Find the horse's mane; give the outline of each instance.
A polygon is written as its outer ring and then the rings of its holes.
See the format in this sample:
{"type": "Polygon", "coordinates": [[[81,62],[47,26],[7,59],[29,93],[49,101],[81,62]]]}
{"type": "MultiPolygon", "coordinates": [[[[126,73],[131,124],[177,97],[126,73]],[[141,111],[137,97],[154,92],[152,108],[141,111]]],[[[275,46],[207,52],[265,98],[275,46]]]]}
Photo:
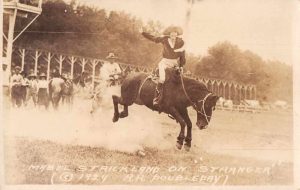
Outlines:
{"type": "Polygon", "coordinates": [[[206,92],[210,92],[207,87],[204,83],[194,79],[186,77],[183,77],[183,80],[185,87],[186,90],[194,93],[203,92],[203,91],[206,92]]]}

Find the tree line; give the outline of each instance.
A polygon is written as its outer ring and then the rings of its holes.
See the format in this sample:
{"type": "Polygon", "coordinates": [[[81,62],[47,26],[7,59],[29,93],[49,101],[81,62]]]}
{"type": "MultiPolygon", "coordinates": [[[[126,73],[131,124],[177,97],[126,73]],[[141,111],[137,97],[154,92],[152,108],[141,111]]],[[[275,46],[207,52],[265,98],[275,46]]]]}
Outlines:
{"type": "MultiPolygon", "coordinates": [[[[145,23],[140,19],[124,12],[119,12],[115,11],[107,12],[106,10],[84,5],[80,6],[76,6],[75,0],[68,4],[61,0],[49,0],[43,3],[43,12],[38,18],[15,43],[15,45],[27,48],[36,49],[42,49],[54,52],[58,52],[96,58],[104,58],[110,52],[114,52],[119,58],[121,62],[141,66],[155,67],[161,58],[161,47],[145,39],[140,35],[139,30],[142,27],[146,27],[151,33],[159,35],[159,33],[164,27],[161,23],[153,21],[145,23]]],[[[191,54],[187,53],[187,62],[185,67],[197,76],[230,81],[245,84],[252,84],[257,86],[257,95],[260,100],[271,101],[278,99],[292,101],[292,66],[286,64],[278,61],[273,61],[265,60],[256,54],[248,50],[241,50],[238,46],[226,41],[225,41],[208,48],[208,54],[204,56],[191,54]]],[[[16,33],[20,30],[28,20],[22,18],[17,20],[16,27],[16,33]]]]}

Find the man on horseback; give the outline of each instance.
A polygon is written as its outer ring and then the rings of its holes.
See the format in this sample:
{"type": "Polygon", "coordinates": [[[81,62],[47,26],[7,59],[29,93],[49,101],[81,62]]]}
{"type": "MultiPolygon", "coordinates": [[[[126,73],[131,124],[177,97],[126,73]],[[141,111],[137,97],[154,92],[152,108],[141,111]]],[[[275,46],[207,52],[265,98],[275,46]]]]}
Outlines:
{"type": "Polygon", "coordinates": [[[118,80],[120,76],[122,73],[121,69],[118,63],[116,63],[116,59],[118,59],[119,58],[115,56],[114,53],[109,53],[109,54],[106,58],[106,60],[109,62],[104,63],[100,70],[100,77],[106,84],[104,85],[109,86],[115,81],[118,80]]]}
{"type": "Polygon", "coordinates": [[[158,107],[158,109],[161,105],[161,102],[163,98],[163,85],[165,81],[165,69],[170,68],[179,67],[181,72],[182,72],[182,68],[185,63],[184,41],[180,38],[178,36],[183,34],[182,28],[174,26],[169,26],[171,27],[166,28],[164,32],[163,31],[164,36],[162,37],[156,37],[148,33],[143,31],[142,34],[144,37],[156,43],[161,43],[163,46],[163,57],[159,63],[158,65],[159,71],[159,81],[157,85],[155,96],[154,100],[153,98],[153,103],[154,107],[158,107]]]}

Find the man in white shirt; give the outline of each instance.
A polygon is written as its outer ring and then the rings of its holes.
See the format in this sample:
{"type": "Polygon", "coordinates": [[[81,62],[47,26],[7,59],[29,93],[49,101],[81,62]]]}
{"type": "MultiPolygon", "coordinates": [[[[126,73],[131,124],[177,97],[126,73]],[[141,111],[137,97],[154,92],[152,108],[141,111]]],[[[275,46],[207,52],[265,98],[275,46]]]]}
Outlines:
{"type": "Polygon", "coordinates": [[[98,107],[100,107],[101,104],[103,100],[103,97],[108,97],[109,91],[108,92],[108,87],[113,85],[113,81],[114,82],[119,79],[119,78],[122,73],[122,71],[118,63],[115,62],[116,59],[119,59],[113,54],[115,53],[109,53],[109,54],[106,58],[107,62],[104,63],[100,69],[100,79],[99,84],[95,87],[94,91],[92,107],[91,113],[95,112],[98,107]]]}
{"type": "Polygon", "coordinates": [[[109,86],[113,80],[115,80],[119,79],[119,78],[122,73],[121,69],[118,63],[115,62],[116,58],[117,59],[119,58],[115,56],[114,53],[108,53],[110,54],[106,57],[107,63],[106,61],[100,69],[100,79],[107,85],[105,86],[109,86]]]}
{"type": "Polygon", "coordinates": [[[12,87],[17,86],[21,86],[23,83],[23,77],[20,73],[21,71],[21,67],[17,66],[15,68],[15,73],[12,75],[11,80],[11,85],[12,87]]]}

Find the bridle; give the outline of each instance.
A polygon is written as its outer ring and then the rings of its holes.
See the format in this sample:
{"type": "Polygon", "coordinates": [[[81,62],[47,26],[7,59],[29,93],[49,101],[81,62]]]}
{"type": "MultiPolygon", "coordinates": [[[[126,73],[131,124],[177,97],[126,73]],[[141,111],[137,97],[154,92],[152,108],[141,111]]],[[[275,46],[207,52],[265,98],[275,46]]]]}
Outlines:
{"type": "Polygon", "coordinates": [[[203,99],[197,101],[197,103],[203,102],[202,106],[200,110],[198,109],[196,103],[193,102],[187,93],[184,85],[183,80],[182,74],[180,74],[181,81],[184,93],[189,102],[193,105],[192,106],[196,112],[204,116],[207,122],[208,125],[209,121],[209,118],[212,116],[208,116],[206,113],[205,109],[204,105],[205,107],[205,102],[207,99],[212,93],[210,92],[207,94],[206,95],[203,99]],[[203,109],[203,113],[202,111],[203,109]]]}

